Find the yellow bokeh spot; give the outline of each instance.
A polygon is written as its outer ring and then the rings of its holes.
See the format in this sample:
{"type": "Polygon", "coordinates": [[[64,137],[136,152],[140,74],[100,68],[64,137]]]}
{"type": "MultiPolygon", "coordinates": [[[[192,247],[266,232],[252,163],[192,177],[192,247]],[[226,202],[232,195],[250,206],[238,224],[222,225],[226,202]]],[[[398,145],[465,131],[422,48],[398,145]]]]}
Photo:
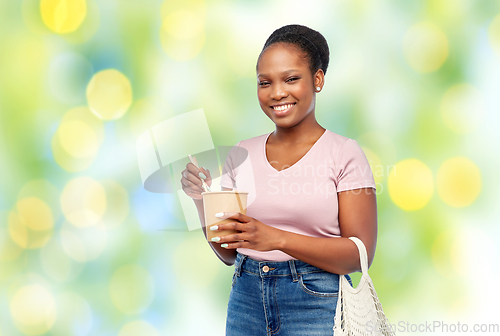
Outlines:
{"type": "Polygon", "coordinates": [[[64,115],[58,128],[52,139],[52,151],[56,162],[63,168],[68,171],[73,172],[81,171],[87,169],[93,161],[104,139],[104,126],[102,120],[92,113],[88,107],[78,107],[70,110],[64,115]]]}
{"type": "Polygon", "coordinates": [[[184,40],[191,39],[197,36],[203,32],[203,20],[200,20],[200,17],[193,12],[185,10],[179,10],[181,11],[176,11],[167,16],[163,22],[163,27],[164,31],[173,37],[180,40],[184,40]]]}
{"type": "Polygon", "coordinates": [[[428,203],[432,196],[434,189],[433,178],[431,170],[422,162],[417,159],[408,159],[397,163],[389,172],[388,183],[388,189],[390,197],[395,204],[404,210],[409,211],[421,209],[428,203]]]}
{"type": "Polygon", "coordinates": [[[444,202],[453,207],[464,207],[473,203],[481,192],[482,182],[480,169],[469,159],[465,157],[455,157],[447,160],[442,164],[437,173],[437,188],[439,196],[443,199],[444,202]]]}
{"type": "Polygon", "coordinates": [[[67,183],[61,195],[61,205],[63,213],[70,223],[78,227],[86,227],[98,224],[101,220],[106,210],[107,204],[106,194],[104,189],[101,184],[100,184],[92,178],[83,176],[74,179],[67,183]]]}
{"type": "Polygon", "coordinates": [[[31,180],[24,184],[20,190],[17,198],[18,200],[33,197],[35,197],[41,200],[51,209],[54,223],[59,219],[61,215],[59,199],[60,194],[60,190],[51,182],[45,179],[41,178],[39,179],[31,180]]]}
{"type": "Polygon", "coordinates": [[[500,57],[500,15],[497,15],[492,21],[489,27],[488,32],[489,40],[492,47],[495,53],[500,57]]]}
{"type": "Polygon", "coordinates": [[[465,134],[476,130],[479,126],[485,113],[485,106],[484,99],[480,91],[471,85],[466,83],[453,86],[445,93],[441,103],[441,114],[444,122],[450,129],[459,134],[465,134]]]}
{"type": "Polygon", "coordinates": [[[49,230],[53,227],[54,223],[52,212],[48,205],[38,198],[34,197],[30,197],[28,198],[23,198],[17,202],[17,208],[20,219],[23,221],[24,225],[33,230],[38,231],[44,231],[49,230]]]}
{"type": "Polygon", "coordinates": [[[71,155],[75,157],[88,157],[96,153],[100,144],[93,129],[83,122],[75,120],[61,125],[58,130],[59,140],[63,148],[71,155]]]}
{"type": "Polygon", "coordinates": [[[204,29],[205,19],[203,15],[199,12],[184,10],[178,10],[170,13],[163,19],[160,34],[161,43],[165,52],[173,59],[179,61],[184,61],[192,59],[198,55],[202,49],[205,43],[205,34],[204,29]]]}
{"type": "Polygon", "coordinates": [[[139,335],[144,336],[160,336],[159,332],[152,325],[145,321],[141,320],[137,320],[127,323],[120,331],[118,336],[135,336],[139,335]]]}
{"type": "Polygon", "coordinates": [[[48,28],[57,33],[64,34],[72,32],[79,28],[87,14],[87,5],[85,0],[40,0],[40,10],[43,21],[48,28]]]}
{"type": "Polygon", "coordinates": [[[19,200],[16,205],[16,210],[9,212],[8,221],[9,233],[13,241],[22,248],[29,249],[39,248],[45,245],[52,235],[54,223],[54,219],[50,207],[44,202],[38,198],[34,197],[27,197],[19,200]]]}
{"type": "Polygon", "coordinates": [[[86,92],[88,105],[92,112],[100,118],[104,120],[120,119],[127,111],[132,103],[132,87],[127,77],[117,70],[113,69],[108,69],[99,72],[94,75],[87,86],[86,92]]]}
{"type": "Polygon", "coordinates": [[[10,304],[10,309],[16,326],[26,335],[39,335],[44,334],[51,329],[56,319],[57,314],[55,301],[51,293],[44,287],[38,284],[34,284],[25,286],[18,290],[13,297],[10,304]]]}
{"type": "Polygon", "coordinates": [[[405,57],[408,63],[415,71],[423,73],[429,73],[438,70],[446,60],[449,52],[448,39],[441,29],[433,24],[428,22],[422,22],[411,27],[405,36],[403,43],[403,49],[405,57]]]}
{"type": "MultiPolygon", "coordinates": [[[[11,237],[7,226],[0,226],[0,262],[7,261],[12,261],[17,259],[22,253],[24,251],[22,247],[15,243],[11,237]]],[[[9,214],[8,211],[0,211],[0,223],[8,223],[8,218],[9,214]]],[[[0,275],[0,279],[2,278],[0,275]]]]}
{"type": "Polygon", "coordinates": [[[154,284],[153,279],[147,270],[138,265],[131,264],[121,267],[115,271],[111,279],[109,287],[110,291],[110,295],[113,303],[117,309],[126,314],[133,314],[140,313],[149,306],[153,298],[154,292],[154,284]]]}

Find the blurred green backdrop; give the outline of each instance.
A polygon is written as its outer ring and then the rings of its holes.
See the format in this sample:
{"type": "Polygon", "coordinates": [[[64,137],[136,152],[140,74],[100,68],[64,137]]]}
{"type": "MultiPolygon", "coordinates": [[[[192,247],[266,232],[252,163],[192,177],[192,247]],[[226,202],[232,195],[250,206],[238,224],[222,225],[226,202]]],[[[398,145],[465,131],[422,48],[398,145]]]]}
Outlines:
{"type": "Polygon", "coordinates": [[[424,323],[468,324],[469,334],[475,323],[500,324],[495,308],[500,298],[500,291],[492,286],[498,282],[499,235],[498,188],[500,105],[500,1],[449,0],[259,1],[201,0],[178,1],[98,0],[0,0],[0,303],[0,335],[142,335],[223,335],[227,302],[233,268],[224,266],[211,252],[200,230],[187,231],[185,218],[176,194],[153,194],[144,190],[138,169],[135,142],[139,135],[161,121],[203,107],[215,146],[234,146],[238,141],[272,131],[274,125],[258,107],[255,62],[266,39],[273,30],[290,23],[304,24],[321,32],[329,42],[331,59],[324,89],[317,97],[316,115],[322,126],[358,141],[368,157],[378,186],[379,236],[376,256],[370,272],[389,320],[400,327],[399,334],[429,334],[413,329],[424,323]]]}

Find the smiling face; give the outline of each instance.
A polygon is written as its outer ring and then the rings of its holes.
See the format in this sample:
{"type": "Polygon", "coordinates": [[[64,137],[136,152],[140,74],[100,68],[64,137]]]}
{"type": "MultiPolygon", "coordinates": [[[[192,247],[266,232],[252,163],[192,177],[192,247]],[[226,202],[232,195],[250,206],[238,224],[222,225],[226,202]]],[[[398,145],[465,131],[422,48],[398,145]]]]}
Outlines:
{"type": "Polygon", "coordinates": [[[261,108],[272,121],[279,127],[288,128],[293,127],[304,121],[316,121],[314,116],[316,87],[323,87],[324,75],[322,70],[318,70],[313,78],[310,70],[308,59],[306,54],[293,45],[285,43],[275,43],[263,52],[258,62],[257,70],[258,88],[258,97],[261,108]]]}

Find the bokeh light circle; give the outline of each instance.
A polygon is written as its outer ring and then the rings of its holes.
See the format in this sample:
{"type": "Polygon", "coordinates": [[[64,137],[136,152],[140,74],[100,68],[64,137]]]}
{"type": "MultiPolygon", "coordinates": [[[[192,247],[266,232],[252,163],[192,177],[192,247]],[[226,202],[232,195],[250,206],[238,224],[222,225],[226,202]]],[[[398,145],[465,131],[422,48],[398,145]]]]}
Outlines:
{"type": "Polygon", "coordinates": [[[160,335],[156,328],[147,322],[143,320],[136,320],[126,324],[119,332],[118,336],[160,336],[160,335]]]}
{"type": "Polygon", "coordinates": [[[61,195],[61,206],[63,213],[70,223],[78,227],[86,227],[98,224],[106,211],[107,203],[105,190],[101,184],[90,177],[82,176],[69,181],[64,188],[61,195]]]}
{"type": "Polygon", "coordinates": [[[39,248],[45,245],[52,235],[54,222],[52,211],[48,205],[37,197],[28,197],[20,199],[17,203],[16,208],[17,209],[10,212],[8,218],[9,233],[13,241],[21,247],[27,249],[32,249],[39,248]]]}
{"type": "Polygon", "coordinates": [[[437,186],[438,194],[444,202],[453,207],[464,207],[473,203],[481,192],[482,183],[481,172],[477,165],[469,159],[465,157],[454,157],[444,161],[437,173],[437,186]]]}
{"type": "Polygon", "coordinates": [[[44,231],[49,230],[53,227],[54,223],[52,211],[47,204],[38,198],[34,197],[27,198],[23,198],[17,202],[17,208],[19,215],[20,219],[23,221],[24,225],[33,230],[38,231],[44,231]]]}
{"type": "Polygon", "coordinates": [[[412,158],[398,162],[390,171],[388,179],[388,189],[391,200],[403,210],[410,211],[421,209],[429,202],[433,194],[434,188],[434,184],[432,172],[424,163],[417,159],[412,158]]]}
{"type": "Polygon", "coordinates": [[[198,12],[186,10],[178,10],[170,13],[163,18],[160,34],[161,43],[165,53],[173,59],[179,61],[186,61],[194,58],[200,53],[205,43],[205,38],[204,25],[205,17],[198,12]]]}
{"type": "Polygon", "coordinates": [[[87,5],[85,0],[40,0],[40,10],[43,21],[48,28],[57,33],[64,34],[72,32],[79,28],[87,14],[87,5]]]}
{"type": "Polygon", "coordinates": [[[441,113],[444,123],[453,131],[459,134],[466,134],[477,130],[481,123],[485,113],[486,107],[483,96],[479,90],[469,84],[464,83],[452,86],[444,95],[441,104],[441,113]]]}
{"type": "Polygon", "coordinates": [[[416,71],[422,73],[429,73],[438,70],[446,60],[449,52],[448,39],[442,30],[434,24],[427,22],[422,22],[411,27],[405,35],[403,43],[403,49],[405,58],[410,66],[416,71]]]}
{"type": "Polygon", "coordinates": [[[79,107],[69,110],[63,117],[57,130],[53,136],[52,143],[52,151],[55,161],[64,169],[71,172],[81,171],[87,169],[93,162],[104,139],[104,129],[103,122],[86,107],[79,107]]]}
{"type": "Polygon", "coordinates": [[[39,335],[44,334],[51,329],[57,317],[56,304],[53,296],[44,286],[37,284],[32,284],[20,288],[14,295],[10,303],[10,308],[13,319],[17,327],[26,335],[39,335]]]}
{"type": "Polygon", "coordinates": [[[88,105],[92,112],[100,118],[104,120],[120,119],[127,111],[132,103],[132,87],[128,78],[116,69],[107,69],[99,72],[94,75],[88,84],[86,92],[88,105]]]}
{"type": "Polygon", "coordinates": [[[61,125],[58,130],[58,134],[60,138],[60,142],[64,150],[65,150],[71,155],[78,158],[91,156],[96,153],[100,145],[97,135],[92,128],[82,121],[74,120],[61,125]]]}
{"type": "Polygon", "coordinates": [[[116,308],[123,313],[128,314],[135,314],[144,311],[152,301],[154,293],[154,284],[153,279],[149,272],[139,265],[132,264],[121,267],[115,271],[111,279],[109,287],[111,299],[116,308]]]}

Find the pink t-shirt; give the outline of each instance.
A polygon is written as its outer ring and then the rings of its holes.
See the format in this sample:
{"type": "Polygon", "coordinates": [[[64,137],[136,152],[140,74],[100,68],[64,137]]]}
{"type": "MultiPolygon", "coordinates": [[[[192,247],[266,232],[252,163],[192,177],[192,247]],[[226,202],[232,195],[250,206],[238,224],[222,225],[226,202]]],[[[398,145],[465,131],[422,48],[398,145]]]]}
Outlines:
{"type": "MultiPolygon", "coordinates": [[[[338,205],[337,192],[366,187],[375,188],[374,178],[366,156],[356,141],[327,130],[323,134],[305,155],[296,163],[281,171],[277,171],[267,160],[265,146],[270,133],[241,141],[230,150],[225,162],[220,185],[224,187],[248,192],[247,214],[268,225],[284,230],[314,237],[340,237],[338,217],[338,205]]],[[[269,261],[286,261],[294,258],[284,252],[277,250],[263,252],[239,247],[237,251],[254,259],[269,261]]]]}

